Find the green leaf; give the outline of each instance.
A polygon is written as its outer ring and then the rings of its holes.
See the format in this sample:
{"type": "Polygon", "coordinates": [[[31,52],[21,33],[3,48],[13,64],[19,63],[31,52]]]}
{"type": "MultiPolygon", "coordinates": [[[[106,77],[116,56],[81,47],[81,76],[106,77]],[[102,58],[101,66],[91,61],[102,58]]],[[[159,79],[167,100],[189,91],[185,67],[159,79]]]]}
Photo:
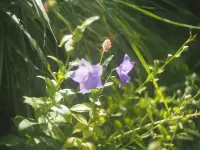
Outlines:
{"type": "Polygon", "coordinates": [[[72,115],[70,111],[66,106],[62,105],[57,105],[59,106],[55,106],[51,107],[51,110],[53,110],[53,112],[50,112],[51,117],[55,122],[62,123],[71,122],[72,118],[72,115]]]}
{"type": "Polygon", "coordinates": [[[49,120],[48,119],[46,116],[43,115],[39,117],[38,118],[37,120],[39,124],[47,124],[49,120]]]}
{"type": "Polygon", "coordinates": [[[71,117],[71,112],[70,111],[66,106],[61,104],[61,105],[51,107],[51,111],[52,110],[59,113],[59,114],[63,115],[67,117],[71,117]]]}
{"type": "Polygon", "coordinates": [[[73,134],[79,132],[83,131],[83,129],[84,129],[88,126],[82,123],[78,122],[74,127],[73,132],[73,134]]]}
{"type": "Polygon", "coordinates": [[[25,98],[24,103],[26,103],[32,106],[34,109],[35,110],[39,109],[41,106],[41,105],[45,105],[49,103],[50,102],[46,102],[45,103],[46,99],[45,97],[38,98],[34,97],[28,97],[24,96],[24,100],[25,98]]]}
{"type": "Polygon", "coordinates": [[[85,150],[96,150],[96,149],[95,145],[89,142],[84,143],[80,144],[82,145],[82,149],[85,150]]]}
{"type": "Polygon", "coordinates": [[[96,22],[99,18],[99,16],[95,16],[91,17],[85,20],[83,24],[81,25],[83,26],[87,26],[94,22],[95,20],[96,22]]]}
{"type": "Polygon", "coordinates": [[[98,106],[101,106],[100,98],[96,97],[98,98],[89,97],[89,100],[98,106]]]}
{"type": "Polygon", "coordinates": [[[95,17],[91,17],[86,20],[85,20],[81,26],[77,26],[77,27],[74,32],[73,34],[73,38],[72,38],[74,43],[75,43],[81,40],[83,36],[84,30],[85,32],[86,27],[95,21],[99,19],[99,17],[97,16],[93,16],[95,17]]]}
{"type": "Polygon", "coordinates": [[[73,39],[74,43],[80,41],[82,39],[84,31],[85,31],[85,27],[79,26],[78,25],[74,32],[73,37],[73,39]]]}
{"type": "Polygon", "coordinates": [[[173,125],[169,126],[169,132],[174,133],[177,131],[178,125],[173,125]]]}
{"type": "Polygon", "coordinates": [[[102,64],[105,69],[109,64],[113,58],[115,56],[113,55],[112,55],[106,59],[102,64]]]}
{"type": "Polygon", "coordinates": [[[184,131],[190,134],[198,137],[199,138],[200,138],[200,134],[198,130],[188,129],[190,128],[185,128],[184,131]]]}
{"type": "Polygon", "coordinates": [[[67,53],[73,50],[74,50],[73,44],[74,44],[73,40],[71,38],[70,40],[66,42],[64,48],[65,46],[65,50],[67,53]]]}
{"type": "Polygon", "coordinates": [[[55,100],[57,103],[60,102],[63,98],[62,94],[58,92],[56,92],[55,95],[55,100]]]}
{"type": "Polygon", "coordinates": [[[5,136],[1,138],[0,139],[0,145],[4,145],[9,147],[10,145],[10,147],[18,145],[24,142],[24,139],[21,138],[17,136],[13,135],[8,135],[6,136],[5,136]]]}
{"type": "Polygon", "coordinates": [[[177,139],[181,140],[192,141],[194,140],[193,136],[192,136],[185,132],[180,132],[182,133],[179,133],[176,135],[177,139]]]}
{"type": "Polygon", "coordinates": [[[43,128],[45,132],[45,134],[53,138],[62,142],[64,142],[65,138],[65,134],[64,133],[57,125],[50,123],[47,124],[49,125],[45,125],[45,128],[43,128]]]}
{"type": "Polygon", "coordinates": [[[78,104],[71,107],[70,109],[71,111],[80,112],[87,112],[91,110],[92,110],[93,107],[92,104],[88,103],[81,103],[83,104],[78,104]]]}
{"type": "Polygon", "coordinates": [[[86,118],[82,115],[78,114],[72,114],[72,116],[76,119],[78,119],[76,120],[83,124],[88,125],[86,118]]]}
{"type": "Polygon", "coordinates": [[[140,87],[138,88],[137,88],[135,92],[140,94],[147,89],[145,88],[147,87],[140,87]]]}
{"type": "Polygon", "coordinates": [[[65,97],[70,96],[75,94],[75,92],[71,89],[61,89],[63,90],[59,90],[58,93],[62,94],[64,98],[65,97]]]}
{"type": "Polygon", "coordinates": [[[94,131],[93,127],[89,127],[84,130],[83,131],[83,138],[88,138],[96,134],[94,133],[93,129],[94,131]]]}
{"type": "Polygon", "coordinates": [[[97,137],[102,138],[106,137],[103,135],[103,131],[100,127],[96,126],[94,128],[94,133],[95,133],[97,137]]]}
{"type": "Polygon", "coordinates": [[[167,130],[163,125],[159,125],[158,128],[161,134],[165,136],[169,135],[168,134],[168,131],[167,130]]]}
{"type": "Polygon", "coordinates": [[[65,35],[62,39],[60,43],[59,47],[62,47],[64,44],[65,43],[71,39],[72,39],[72,35],[71,34],[69,35],[65,35]]]}
{"type": "Polygon", "coordinates": [[[19,20],[16,15],[12,14],[11,12],[7,12],[7,13],[13,20],[24,33],[28,39],[31,45],[34,47],[43,63],[45,66],[46,67],[48,67],[48,63],[45,56],[44,55],[44,54],[40,47],[37,43],[36,40],[31,37],[31,36],[23,26],[20,22],[20,18],[19,20]]]}
{"type": "Polygon", "coordinates": [[[57,112],[53,111],[55,112],[51,112],[49,113],[51,117],[52,120],[53,118],[54,122],[59,123],[64,123],[68,122],[65,116],[62,115],[57,112]]]}
{"type": "Polygon", "coordinates": [[[57,41],[52,29],[51,24],[50,26],[50,21],[48,15],[45,10],[44,6],[41,0],[34,0],[40,9],[43,15],[43,16],[47,22],[52,33],[56,41],[57,41]]]}
{"type": "Polygon", "coordinates": [[[154,141],[150,143],[148,147],[148,150],[156,150],[161,149],[161,141],[154,141]]]}
{"type": "Polygon", "coordinates": [[[67,139],[63,147],[63,148],[76,147],[80,148],[82,141],[81,139],[75,137],[71,137],[67,139]]]}
{"type": "Polygon", "coordinates": [[[80,66],[82,63],[80,59],[77,59],[71,62],[69,62],[69,64],[70,68],[78,66],[80,66]]]}
{"type": "Polygon", "coordinates": [[[21,131],[30,127],[37,124],[39,123],[31,122],[29,120],[25,119],[18,125],[19,130],[21,131]]]}
{"type": "Polygon", "coordinates": [[[58,63],[59,67],[63,67],[64,65],[62,61],[57,58],[53,56],[49,56],[51,55],[47,56],[48,57],[52,59],[53,60],[58,63]]]}
{"type": "Polygon", "coordinates": [[[117,127],[119,128],[123,128],[123,127],[122,123],[118,120],[115,120],[114,122],[117,127]]]}
{"type": "Polygon", "coordinates": [[[54,80],[52,80],[46,77],[40,76],[36,76],[44,80],[46,84],[46,90],[47,94],[51,97],[53,97],[55,92],[59,89],[58,83],[54,80]]]}
{"type": "Polygon", "coordinates": [[[52,80],[46,77],[42,76],[37,76],[37,77],[42,79],[46,82],[46,86],[55,87],[56,89],[57,85],[57,82],[54,80],[52,80]]]}
{"type": "Polygon", "coordinates": [[[194,26],[190,25],[177,22],[164,18],[161,17],[157,15],[146,10],[139,7],[138,6],[131,3],[128,3],[123,1],[119,1],[119,3],[121,3],[130,7],[138,11],[139,11],[144,14],[158,20],[174,25],[187,28],[194,29],[200,29],[200,27],[198,26],[194,26]]]}
{"type": "Polygon", "coordinates": [[[104,87],[107,87],[113,85],[113,82],[108,82],[104,84],[104,87]]]}

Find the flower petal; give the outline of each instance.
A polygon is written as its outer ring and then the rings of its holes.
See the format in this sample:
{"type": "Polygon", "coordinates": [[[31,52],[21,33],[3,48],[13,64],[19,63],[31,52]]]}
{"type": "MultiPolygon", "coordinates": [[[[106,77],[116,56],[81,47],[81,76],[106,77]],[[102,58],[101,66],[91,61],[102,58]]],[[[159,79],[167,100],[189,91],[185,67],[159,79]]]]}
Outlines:
{"type": "Polygon", "coordinates": [[[85,83],[80,83],[80,93],[85,94],[89,92],[89,89],[86,89],[85,85],[83,84],[85,83]]]}
{"type": "Polygon", "coordinates": [[[98,75],[96,76],[100,76],[102,73],[103,67],[101,66],[94,66],[93,64],[92,69],[93,74],[98,75]]]}
{"type": "Polygon", "coordinates": [[[80,83],[80,93],[84,94],[89,92],[90,89],[97,88],[102,88],[103,86],[102,85],[101,78],[97,76],[91,76],[86,82],[82,83],[80,83]]]}
{"type": "Polygon", "coordinates": [[[84,94],[89,92],[90,89],[95,88],[100,88],[104,87],[102,85],[100,74],[101,75],[103,68],[103,67],[99,65],[99,66],[92,65],[87,61],[85,59],[81,59],[82,64],[77,70],[73,71],[72,72],[70,76],[74,81],[79,82],[80,86],[80,93],[84,94]]]}
{"type": "Polygon", "coordinates": [[[120,75],[122,71],[121,67],[122,69],[122,63],[120,66],[116,68],[116,70],[119,76],[120,76],[120,75]]]}
{"type": "Polygon", "coordinates": [[[130,77],[129,76],[125,74],[121,74],[120,77],[120,83],[119,87],[121,88],[125,83],[130,83],[130,77]]]}
{"type": "Polygon", "coordinates": [[[74,81],[79,82],[83,82],[87,81],[89,73],[89,71],[87,67],[81,66],[77,69],[78,70],[73,71],[70,76],[74,81]]]}
{"type": "Polygon", "coordinates": [[[87,81],[86,81],[84,85],[85,85],[86,89],[99,88],[103,87],[102,86],[101,78],[99,76],[93,75],[89,77],[87,81]]]}
{"type": "Polygon", "coordinates": [[[121,64],[120,65],[120,66],[116,68],[116,70],[120,78],[120,87],[122,87],[126,82],[129,83],[130,81],[130,76],[129,78],[128,74],[130,71],[134,66],[134,62],[132,62],[130,61],[130,57],[126,54],[125,54],[123,63],[121,64]]]}
{"type": "Polygon", "coordinates": [[[92,67],[91,63],[86,60],[82,58],[81,61],[84,66],[90,68],[91,70],[92,67]]]}
{"type": "Polygon", "coordinates": [[[122,62],[121,71],[122,71],[126,73],[130,72],[130,71],[134,66],[134,62],[132,62],[130,61],[130,57],[126,54],[125,53],[123,64],[122,62]]]}

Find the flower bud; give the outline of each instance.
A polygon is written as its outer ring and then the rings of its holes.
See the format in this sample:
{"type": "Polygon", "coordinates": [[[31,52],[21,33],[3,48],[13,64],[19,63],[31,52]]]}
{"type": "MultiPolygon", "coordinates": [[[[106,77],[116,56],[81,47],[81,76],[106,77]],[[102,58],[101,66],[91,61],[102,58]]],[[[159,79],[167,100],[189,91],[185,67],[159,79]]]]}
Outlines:
{"type": "Polygon", "coordinates": [[[103,42],[102,46],[103,50],[103,52],[106,52],[112,47],[111,42],[109,39],[107,39],[103,42]]]}

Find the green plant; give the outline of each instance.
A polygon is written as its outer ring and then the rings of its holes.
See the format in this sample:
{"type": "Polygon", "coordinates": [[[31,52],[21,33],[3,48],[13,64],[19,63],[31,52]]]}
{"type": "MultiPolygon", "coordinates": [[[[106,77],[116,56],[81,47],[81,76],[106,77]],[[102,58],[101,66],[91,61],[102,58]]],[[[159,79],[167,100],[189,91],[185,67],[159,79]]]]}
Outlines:
{"type": "MultiPolygon", "coordinates": [[[[74,30],[73,34],[64,36],[59,46],[65,46],[66,59],[65,63],[53,56],[47,56],[58,64],[58,71],[53,71],[47,60],[45,64],[51,76],[52,77],[37,76],[45,81],[47,97],[24,97],[24,103],[31,105],[34,110],[34,116],[27,118],[20,116],[16,116],[14,121],[19,131],[19,136],[10,135],[4,138],[2,144],[20,149],[70,149],[76,147],[80,149],[123,149],[127,148],[136,149],[169,149],[177,147],[176,140],[183,139],[192,139],[191,134],[199,136],[195,124],[190,118],[200,115],[200,113],[193,108],[191,110],[190,105],[198,106],[197,98],[200,93],[198,89],[195,85],[196,75],[189,76],[186,81],[186,86],[182,94],[179,89],[174,96],[166,96],[164,88],[159,87],[158,82],[159,74],[163,72],[166,66],[173,60],[181,55],[187,48],[187,44],[196,37],[192,35],[174,55],[169,54],[166,60],[162,63],[157,60],[153,62],[155,66],[149,67],[138,51],[136,53],[143,64],[148,74],[146,80],[138,88],[134,88],[132,83],[123,87],[121,92],[115,85],[120,83],[116,77],[112,76],[114,68],[107,77],[102,75],[105,81],[103,85],[100,89],[94,89],[88,90],[89,94],[83,97],[71,88],[69,79],[74,78],[72,74],[77,72],[70,71],[75,67],[81,65],[80,60],[76,59],[70,62],[69,59],[73,52],[75,44],[82,38],[86,27],[100,18],[96,16],[88,19],[74,30]],[[154,92],[154,96],[149,96],[146,85],[152,82],[155,88],[154,92]],[[105,90],[109,88],[113,88],[109,93],[105,90]]],[[[113,56],[109,56],[102,64],[105,70],[112,60],[113,56]]],[[[105,52],[101,52],[100,66],[105,52]]],[[[79,82],[81,87],[82,81],[79,82]]],[[[134,44],[132,46],[136,48],[134,44]]]]}
{"type": "MultiPolygon", "coordinates": [[[[68,1],[53,3],[49,10],[49,14],[44,11],[41,1],[12,2],[16,6],[20,4],[20,9],[23,13],[18,13],[9,10],[7,6],[1,10],[6,19],[16,25],[17,37],[12,40],[12,33],[6,35],[6,44],[2,45],[1,50],[8,46],[8,49],[13,49],[27,62],[32,66],[31,70],[35,73],[35,68],[40,74],[45,73],[39,77],[45,80],[47,96],[41,98],[29,97],[25,97],[25,102],[30,104],[34,108],[35,112],[34,116],[23,117],[19,116],[14,120],[20,131],[18,136],[11,135],[3,139],[1,143],[20,149],[46,149],[50,148],[54,149],[58,149],[72,146],[93,149],[95,144],[98,149],[124,149],[129,148],[134,149],[156,149],[182,147],[177,143],[181,140],[192,140],[192,135],[199,136],[193,120],[189,119],[200,114],[195,112],[198,108],[198,89],[195,88],[194,82],[197,78],[193,75],[187,78],[186,87],[183,93],[178,92],[172,96],[171,90],[177,89],[164,88],[160,87],[158,79],[163,79],[161,73],[169,63],[181,54],[187,48],[186,45],[196,37],[192,35],[174,55],[169,54],[166,61],[153,61],[154,55],[162,52],[158,51],[167,47],[166,41],[162,40],[155,33],[143,26],[140,20],[140,16],[130,17],[128,7],[132,8],[156,19],[169,23],[189,28],[200,28],[198,27],[179,23],[175,21],[165,20],[161,17],[150,12],[130,2],[116,1],[112,2],[100,1],[79,1],[68,1]],[[76,90],[70,90],[74,86],[68,79],[68,73],[72,66],[79,64],[79,61],[72,61],[82,57],[97,62],[100,57],[92,57],[100,54],[96,54],[100,44],[109,30],[112,34],[116,31],[119,37],[112,39],[114,49],[119,51],[109,51],[116,57],[110,56],[105,62],[104,68],[109,64],[105,63],[112,61],[105,73],[103,77],[109,87],[104,89],[102,95],[101,91],[94,90],[87,96],[81,97],[76,90]],[[119,81],[107,71],[115,67],[118,62],[117,58],[121,58],[122,53],[118,52],[123,51],[127,53],[132,54],[131,58],[139,58],[142,67],[136,67],[138,76],[133,84],[127,85],[121,90],[115,86],[119,81]],[[82,37],[88,21],[74,29],[72,28],[87,17],[92,14],[101,14],[101,20],[100,25],[96,23],[86,31],[83,39],[82,37]],[[73,35],[64,36],[66,41],[61,41],[60,47],[63,43],[67,52],[66,59],[62,55],[62,51],[57,55],[57,37],[61,38],[65,33],[73,35]],[[41,61],[37,63],[28,57],[30,54],[26,47],[33,47],[41,61]],[[144,35],[154,38],[153,42],[156,48],[147,49],[144,35]],[[47,61],[45,54],[54,55],[49,57],[59,64],[58,71],[51,71],[57,69],[51,61],[47,61]],[[28,40],[20,40],[22,45],[27,45],[23,49],[18,47],[18,42],[14,39],[24,39],[20,37],[23,37],[28,40]],[[71,113],[78,111],[82,110],[90,113],[77,114],[71,113]],[[72,128],[77,132],[75,137],[72,136],[72,128]],[[79,105],[79,99],[83,100],[83,104],[79,105]],[[49,20],[48,15],[51,17],[51,26],[49,20]],[[52,120],[57,122],[57,124],[51,123],[52,120]],[[121,44],[116,44],[118,39],[121,44]],[[77,12],[68,13],[73,10],[77,12]],[[64,111],[63,115],[58,113],[64,111]],[[49,50],[44,54],[45,49],[49,50]],[[93,121],[88,122],[89,118],[93,121]],[[83,135],[78,133],[80,130],[83,135]],[[32,28],[34,23],[35,29],[32,28]],[[137,55],[134,57],[133,52],[137,55]],[[72,42],[68,41],[72,38],[72,42]]],[[[22,70],[18,72],[24,74],[21,78],[26,77],[26,71],[22,70]]],[[[2,29],[2,38],[7,30],[2,29]]],[[[31,90],[25,95],[33,95],[31,90]]],[[[5,39],[1,38],[1,43],[5,43],[5,39]]],[[[23,87],[27,88],[27,81],[23,87]]],[[[16,56],[7,54],[6,56],[16,56]]],[[[10,94],[15,98],[14,94],[10,94]]],[[[166,56],[169,50],[167,49],[166,56]]]]}

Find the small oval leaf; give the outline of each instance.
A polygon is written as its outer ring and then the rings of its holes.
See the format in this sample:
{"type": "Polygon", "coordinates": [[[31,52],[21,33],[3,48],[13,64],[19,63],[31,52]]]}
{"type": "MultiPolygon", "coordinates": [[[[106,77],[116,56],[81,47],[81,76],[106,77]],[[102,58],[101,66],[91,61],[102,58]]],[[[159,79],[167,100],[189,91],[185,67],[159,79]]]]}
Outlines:
{"type": "Polygon", "coordinates": [[[71,107],[70,109],[71,111],[80,112],[87,112],[91,110],[92,110],[93,107],[92,106],[90,103],[81,103],[83,104],[78,104],[71,107]]]}

